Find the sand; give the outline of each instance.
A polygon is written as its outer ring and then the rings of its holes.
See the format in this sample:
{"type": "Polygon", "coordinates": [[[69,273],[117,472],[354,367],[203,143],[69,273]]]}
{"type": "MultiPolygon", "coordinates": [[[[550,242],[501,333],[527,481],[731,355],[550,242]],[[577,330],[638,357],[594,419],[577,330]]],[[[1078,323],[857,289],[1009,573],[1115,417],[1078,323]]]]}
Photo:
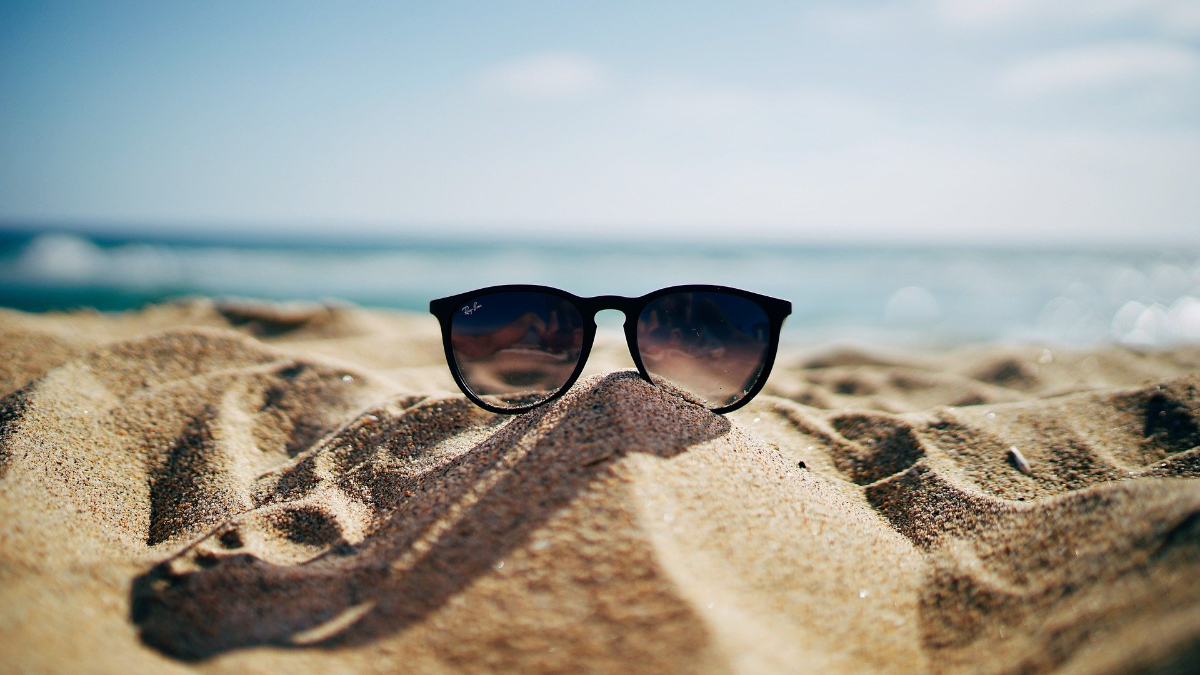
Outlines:
{"type": "Polygon", "coordinates": [[[738,413],[720,417],[637,379],[618,339],[606,336],[581,382],[565,397],[526,415],[506,418],[478,410],[453,389],[432,317],[323,306],[279,306],[190,300],[119,315],[0,313],[0,671],[7,673],[1182,673],[1200,671],[1200,350],[1071,352],[1033,347],[980,347],[916,354],[847,347],[785,351],[764,394],[738,413]]]}

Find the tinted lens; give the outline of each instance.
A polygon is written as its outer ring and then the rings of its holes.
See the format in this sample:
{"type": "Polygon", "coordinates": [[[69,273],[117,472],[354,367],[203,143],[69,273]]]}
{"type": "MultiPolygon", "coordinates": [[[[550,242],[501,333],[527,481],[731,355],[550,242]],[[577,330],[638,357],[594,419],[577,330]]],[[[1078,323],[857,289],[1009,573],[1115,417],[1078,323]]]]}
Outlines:
{"type": "Polygon", "coordinates": [[[752,300],[735,295],[718,292],[687,292],[663,296],[649,303],[638,318],[637,331],[639,353],[644,366],[654,378],[661,378],[703,399],[712,409],[728,406],[742,399],[755,384],[764,366],[771,340],[770,321],[764,309],[752,300]]]}
{"type": "Polygon", "coordinates": [[[583,320],[574,306],[562,297],[538,292],[502,292],[478,296],[457,308],[451,322],[452,349],[457,368],[471,392],[479,396],[487,396],[492,405],[515,408],[537,403],[553,395],[568,382],[578,363],[583,343],[583,320]]]}

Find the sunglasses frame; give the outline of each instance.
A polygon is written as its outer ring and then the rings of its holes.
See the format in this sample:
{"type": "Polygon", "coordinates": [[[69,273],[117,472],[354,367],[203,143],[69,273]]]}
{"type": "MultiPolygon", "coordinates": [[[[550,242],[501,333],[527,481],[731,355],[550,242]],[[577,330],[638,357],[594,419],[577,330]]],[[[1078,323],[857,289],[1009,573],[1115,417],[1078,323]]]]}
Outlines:
{"type": "Polygon", "coordinates": [[[699,284],[671,286],[634,298],[612,295],[581,297],[556,288],[537,285],[514,284],[491,286],[430,301],[430,312],[439,320],[447,364],[458,387],[476,405],[491,412],[503,414],[522,414],[563,396],[575,383],[584,369],[596,336],[595,314],[604,310],[618,310],[625,315],[624,331],[630,354],[642,379],[651,384],[655,384],[642,361],[637,340],[637,321],[645,307],[658,298],[676,293],[703,292],[725,293],[753,301],[763,309],[770,323],[770,340],[763,364],[756,381],[743,397],[731,404],[710,410],[718,415],[731,412],[745,405],[759,393],[768,379],[778,350],[780,334],[784,320],[791,314],[792,306],[789,301],[726,286],[699,284]],[[578,362],[571,376],[554,394],[534,404],[513,408],[493,406],[471,391],[460,371],[452,347],[452,321],[457,311],[469,301],[480,296],[502,292],[535,292],[549,294],[570,302],[582,316],[584,335],[578,362]]]}

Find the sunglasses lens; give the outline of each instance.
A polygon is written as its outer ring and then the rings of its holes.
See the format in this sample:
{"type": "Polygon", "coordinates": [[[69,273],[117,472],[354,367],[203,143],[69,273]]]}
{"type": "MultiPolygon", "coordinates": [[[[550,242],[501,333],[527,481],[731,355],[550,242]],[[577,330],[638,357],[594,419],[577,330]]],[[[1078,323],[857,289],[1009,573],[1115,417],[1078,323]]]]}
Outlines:
{"type": "Polygon", "coordinates": [[[734,404],[744,398],[756,383],[766,361],[771,340],[770,321],[764,309],[755,301],[736,295],[719,292],[681,292],[660,297],[650,302],[640,314],[637,325],[638,348],[643,365],[654,379],[663,379],[701,398],[713,409],[734,404]]]}
{"type": "Polygon", "coordinates": [[[584,340],[583,320],[578,311],[569,301],[554,295],[540,292],[502,292],[477,296],[456,309],[451,322],[452,349],[456,367],[471,392],[498,407],[515,408],[535,404],[552,396],[567,383],[578,364],[584,340]]]}

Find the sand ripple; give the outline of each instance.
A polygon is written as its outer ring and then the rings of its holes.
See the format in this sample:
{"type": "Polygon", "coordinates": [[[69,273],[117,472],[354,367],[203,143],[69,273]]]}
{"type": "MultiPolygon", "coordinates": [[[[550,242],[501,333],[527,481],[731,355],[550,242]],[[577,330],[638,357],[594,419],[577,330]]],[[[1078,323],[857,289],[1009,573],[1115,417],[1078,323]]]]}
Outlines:
{"type": "Polygon", "coordinates": [[[1196,351],[1055,353],[1033,348],[971,349],[943,355],[881,355],[855,349],[785,357],[768,393],[731,417],[714,415],[605,362],[566,397],[515,419],[485,413],[452,391],[433,331],[420,318],[347,309],[226,305],[195,301],[122,316],[0,314],[0,594],[0,664],[34,672],[211,670],[325,672],[707,672],[1037,673],[1190,672],[1200,657],[1200,384],[1196,351]],[[1028,474],[1013,464],[1012,447],[1028,461],[1028,474]]]}

